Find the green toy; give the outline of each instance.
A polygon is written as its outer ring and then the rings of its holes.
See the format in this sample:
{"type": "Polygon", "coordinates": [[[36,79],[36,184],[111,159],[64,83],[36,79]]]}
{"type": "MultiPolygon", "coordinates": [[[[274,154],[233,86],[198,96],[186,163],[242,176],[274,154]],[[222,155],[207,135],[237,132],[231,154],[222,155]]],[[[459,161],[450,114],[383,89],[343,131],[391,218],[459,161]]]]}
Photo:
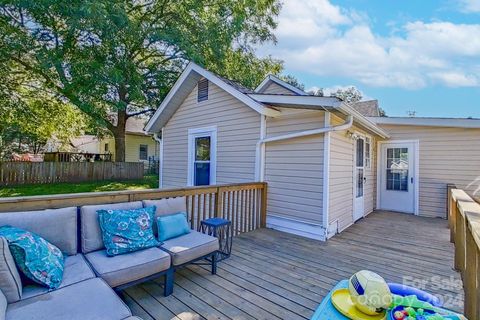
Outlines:
{"type": "Polygon", "coordinates": [[[426,320],[463,320],[467,319],[462,316],[450,313],[446,310],[432,306],[430,303],[419,300],[415,295],[402,297],[404,296],[393,295],[392,305],[391,305],[390,309],[394,309],[399,306],[404,307],[404,309],[408,314],[407,320],[416,319],[416,315],[423,315],[426,320]],[[428,314],[424,311],[431,311],[437,314],[428,314]]]}

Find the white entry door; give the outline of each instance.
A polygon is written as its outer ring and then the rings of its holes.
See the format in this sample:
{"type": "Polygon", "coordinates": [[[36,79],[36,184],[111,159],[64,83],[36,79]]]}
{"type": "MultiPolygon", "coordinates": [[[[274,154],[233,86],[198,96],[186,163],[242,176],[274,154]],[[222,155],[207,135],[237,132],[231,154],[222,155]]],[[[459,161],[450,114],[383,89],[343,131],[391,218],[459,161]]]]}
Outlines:
{"type": "Polygon", "coordinates": [[[417,181],[415,181],[416,160],[416,146],[414,142],[400,142],[398,143],[386,143],[381,145],[380,152],[380,158],[379,168],[380,166],[379,204],[380,209],[389,210],[407,213],[415,213],[415,204],[416,188],[417,181]]]}
{"type": "Polygon", "coordinates": [[[354,210],[353,217],[354,221],[356,221],[364,216],[364,187],[366,179],[365,176],[365,137],[358,137],[355,143],[355,158],[354,175],[355,179],[354,194],[355,198],[354,203],[354,210]]]}

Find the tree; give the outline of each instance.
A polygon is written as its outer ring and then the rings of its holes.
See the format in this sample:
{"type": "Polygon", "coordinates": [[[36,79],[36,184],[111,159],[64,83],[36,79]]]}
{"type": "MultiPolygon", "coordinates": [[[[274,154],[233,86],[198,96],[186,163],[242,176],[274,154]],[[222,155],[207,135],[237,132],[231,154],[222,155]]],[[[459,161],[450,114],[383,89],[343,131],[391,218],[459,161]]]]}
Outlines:
{"type": "Polygon", "coordinates": [[[284,81],[301,90],[305,90],[305,85],[298,80],[295,76],[291,75],[287,74],[289,75],[281,75],[279,78],[284,81]]]}
{"type": "Polygon", "coordinates": [[[254,58],[252,46],[267,41],[275,41],[272,31],[276,26],[275,18],[281,8],[278,0],[181,0],[153,0],[149,1],[129,0],[85,0],[81,1],[43,0],[0,0],[0,68],[7,62],[20,73],[34,75],[39,87],[61,101],[67,101],[89,116],[97,126],[108,128],[115,140],[116,161],[125,161],[125,125],[128,118],[151,112],[159,105],[188,60],[198,63],[220,74],[249,85],[271,71],[278,71],[279,63],[270,58],[260,59],[254,58]],[[234,71],[236,67],[240,67],[239,72],[234,71]]]}
{"type": "Polygon", "coordinates": [[[315,90],[312,90],[308,91],[309,94],[315,96],[323,97],[324,95],[324,90],[323,88],[319,88],[315,90]]]}
{"type": "Polygon", "coordinates": [[[13,152],[21,153],[26,152],[38,154],[50,138],[55,138],[59,144],[68,144],[71,137],[81,135],[88,127],[88,123],[83,115],[77,109],[70,105],[46,94],[39,95],[33,83],[27,81],[27,86],[16,83],[13,78],[4,70],[0,74],[0,159],[8,159],[13,152]]]}
{"type": "Polygon", "coordinates": [[[330,96],[332,96],[336,97],[348,103],[354,103],[359,101],[363,98],[362,94],[356,87],[352,86],[345,89],[339,89],[330,96]]]}

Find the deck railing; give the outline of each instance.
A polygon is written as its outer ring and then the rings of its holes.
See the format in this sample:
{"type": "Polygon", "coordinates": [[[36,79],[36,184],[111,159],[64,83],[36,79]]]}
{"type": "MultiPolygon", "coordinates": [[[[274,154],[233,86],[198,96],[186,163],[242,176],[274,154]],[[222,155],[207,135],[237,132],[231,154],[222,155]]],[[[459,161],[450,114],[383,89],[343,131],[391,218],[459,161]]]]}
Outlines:
{"type": "Polygon", "coordinates": [[[448,210],[449,222],[451,233],[451,240],[455,245],[455,269],[461,272],[464,285],[465,297],[464,308],[465,316],[471,320],[480,320],[480,204],[475,201],[464,191],[460,189],[455,189],[453,185],[448,188],[449,197],[448,210]]]}
{"type": "Polygon", "coordinates": [[[232,221],[234,235],[258,229],[266,226],[266,201],[267,183],[241,183],[240,184],[220,185],[200,187],[193,187],[174,189],[154,189],[130,191],[102,192],[24,197],[0,198],[0,212],[37,210],[67,207],[79,207],[85,205],[114,203],[178,197],[185,196],[189,220],[193,229],[198,229],[201,220],[213,217],[222,217],[232,221]]]}

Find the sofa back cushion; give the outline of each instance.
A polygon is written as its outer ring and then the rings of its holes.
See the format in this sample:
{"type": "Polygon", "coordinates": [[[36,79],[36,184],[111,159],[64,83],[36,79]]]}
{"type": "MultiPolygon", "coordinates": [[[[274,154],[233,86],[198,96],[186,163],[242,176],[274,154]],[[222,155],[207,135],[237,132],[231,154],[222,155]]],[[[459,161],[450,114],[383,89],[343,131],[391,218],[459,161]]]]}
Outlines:
{"type": "Polygon", "coordinates": [[[129,210],[142,208],[142,201],[137,201],[135,202],[130,202],[99,205],[90,205],[80,207],[81,218],[81,249],[84,254],[103,249],[104,245],[97,210],[129,210]]]}
{"type": "MultiPolygon", "coordinates": [[[[169,215],[175,213],[183,212],[187,213],[187,206],[186,197],[177,197],[173,198],[168,198],[156,200],[143,200],[143,206],[146,207],[155,206],[156,208],[154,223],[154,227],[153,228],[155,236],[158,234],[157,217],[164,215],[169,215]]],[[[187,215],[187,221],[188,219],[188,213],[187,215]]]]}
{"type": "Polygon", "coordinates": [[[73,255],[77,253],[77,207],[69,207],[67,208],[43,210],[39,211],[11,212],[0,213],[0,226],[8,225],[26,230],[35,233],[60,249],[64,253],[68,255],[73,255]]]}
{"type": "Polygon", "coordinates": [[[143,206],[145,207],[156,206],[156,211],[155,216],[157,217],[161,215],[166,215],[174,213],[183,212],[187,212],[186,197],[177,197],[173,198],[169,198],[157,200],[143,200],[143,206]]]}
{"type": "Polygon", "coordinates": [[[3,294],[1,290],[0,291],[0,320],[5,320],[6,316],[7,302],[5,295],[3,294]]]}
{"type": "MultiPolygon", "coordinates": [[[[9,303],[13,303],[21,300],[23,291],[20,275],[17,268],[13,257],[9,249],[9,245],[5,237],[0,237],[0,290],[3,294],[8,302],[9,303]]],[[[1,303],[0,305],[0,314],[1,312],[1,303]]]]}

